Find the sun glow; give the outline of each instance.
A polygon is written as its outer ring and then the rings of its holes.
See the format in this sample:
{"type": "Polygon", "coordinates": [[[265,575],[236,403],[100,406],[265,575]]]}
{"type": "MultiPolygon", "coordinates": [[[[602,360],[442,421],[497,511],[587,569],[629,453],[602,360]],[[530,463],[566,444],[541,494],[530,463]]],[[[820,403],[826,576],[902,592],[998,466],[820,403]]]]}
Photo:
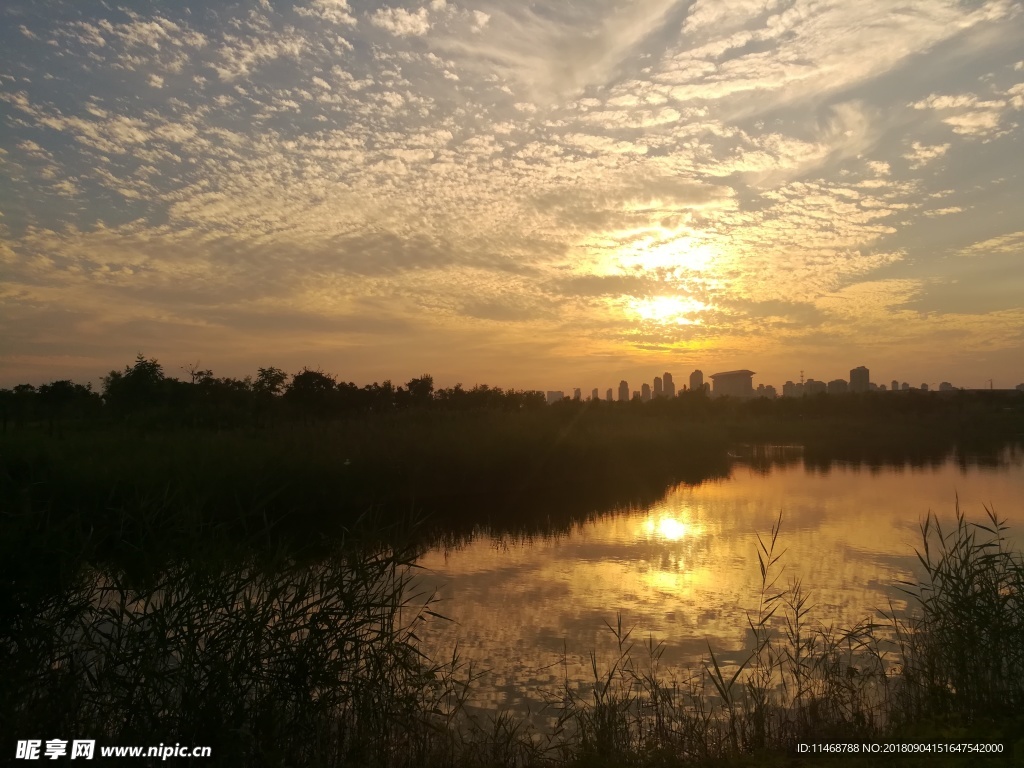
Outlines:
{"type": "Polygon", "coordinates": [[[701,322],[699,318],[694,316],[708,309],[708,305],[689,297],[669,296],[656,296],[633,301],[630,305],[631,311],[642,320],[664,324],[695,325],[701,322]]]}
{"type": "Polygon", "coordinates": [[[646,271],[666,270],[699,273],[707,269],[719,256],[710,244],[701,242],[690,236],[677,236],[672,232],[661,230],[639,229],[641,230],[620,230],[611,236],[609,244],[617,243],[617,262],[626,269],[639,268],[646,271]]]}
{"type": "Polygon", "coordinates": [[[646,536],[671,541],[678,541],[695,532],[692,526],[673,517],[666,516],[655,519],[649,519],[644,522],[643,529],[646,536]]]}

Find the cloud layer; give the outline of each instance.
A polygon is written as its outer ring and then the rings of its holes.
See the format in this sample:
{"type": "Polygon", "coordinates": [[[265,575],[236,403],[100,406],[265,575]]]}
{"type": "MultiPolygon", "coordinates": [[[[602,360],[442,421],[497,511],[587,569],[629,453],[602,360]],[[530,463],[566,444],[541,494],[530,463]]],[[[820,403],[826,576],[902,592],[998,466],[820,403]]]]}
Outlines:
{"type": "Polygon", "coordinates": [[[198,357],[239,375],[261,365],[320,365],[357,381],[433,372],[443,384],[458,380],[540,388],[601,387],[674,369],[751,367],[775,385],[805,369],[818,378],[833,378],[864,362],[880,379],[1023,380],[1024,302],[1008,303],[998,264],[1024,263],[1019,215],[1024,64],[1018,59],[1024,16],[1015,2],[922,2],[909,9],[835,2],[722,0],[512,4],[442,0],[392,5],[323,0],[293,4],[264,0],[248,7],[127,10],[86,2],[46,10],[20,3],[1,12],[0,111],[6,132],[0,152],[1,365],[4,385],[78,372],[89,377],[145,351],[173,364],[198,357]]]}

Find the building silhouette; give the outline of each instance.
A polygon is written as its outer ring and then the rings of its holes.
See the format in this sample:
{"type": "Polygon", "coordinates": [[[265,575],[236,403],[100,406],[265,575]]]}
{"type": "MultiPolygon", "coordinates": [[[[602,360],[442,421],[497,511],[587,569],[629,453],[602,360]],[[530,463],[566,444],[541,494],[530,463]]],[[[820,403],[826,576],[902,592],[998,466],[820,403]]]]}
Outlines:
{"type": "Polygon", "coordinates": [[[654,379],[653,388],[653,397],[658,398],[662,397],[664,392],[663,389],[663,381],[661,377],[656,376],[654,379]]]}
{"type": "Polygon", "coordinates": [[[598,401],[599,399],[599,392],[598,388],[594,388],[592,391],[591,398],[592,401],[598,401]]]}
{"type": "Polygon", "coordinates": [[[628,384],[626,380],[622,380],[619,385],[618,392],[618,400],[621,402],[628,402],[630,398],[630,392],[628,384]]]}
{"type": "Polygon", "coordinates": [[[849,385],[846,380],[837,379],[828,382],[827,389],[828,394],[846,394],[849,390],[849,385]]]}
{"type": "Polygon", "coordinates": [[[869,391],[870,387],[870,380],[869,369],[864,366],[860,366],[850,370],[849,391],[860,393],[869,391]]]}
{"type": "Polygon", "coordinates": [[[756,373],[746,369],[716,373],[711,376],[713,383],[713,395],[717,397],[726,396],[741,398],[751,398],[754,394],[752,376],[756,373]]]}
{"type": "Polygon", "coordinates": [[[549,405],[558,402],[562,400],[565,396],[563,391],[546,391],[546,400],[549,405]]]}
{"type": "Polygon", "coordinates": [[[642,384],[641,391],[641,400],[645,402],[649,402],[651,400],[652,392],[651,386],[645,382],[642,384]]]}
{"type": "Polygon", "coordinates": [[[698,369],[692,372],[689,378],[689,387],[691,391],[698,391],[704,388],[704,379],[702,371],[698,369]]]}
{"type": "Polygon", "coordinates": [[[826,382],[816,380],[811,377],[804,382],[804,393],[807,395],[815,395],[827,392],[828,386],[826,382]]]}
{"type": "Polygon", "coordinates": [[[663,393],[665,397],[672,398],[676,397],[676,390],[672,374],[666,371],[663,375],[663,393]]]}
{"type": "Polygon", "coordinates": [[[606,401],[609,402],[613,402],[613,390],[612,388],[608,388],[606,392],[606,401]]]}

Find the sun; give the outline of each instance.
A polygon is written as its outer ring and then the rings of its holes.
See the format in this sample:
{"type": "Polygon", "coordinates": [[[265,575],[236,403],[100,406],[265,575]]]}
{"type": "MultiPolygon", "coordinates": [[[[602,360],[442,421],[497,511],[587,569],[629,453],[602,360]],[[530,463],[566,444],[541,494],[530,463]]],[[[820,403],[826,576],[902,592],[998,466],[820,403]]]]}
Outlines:
{"type": "Polygon", "coordinates": [[[699,314],[708,309],[708,305],[689,297],[671,296],[656,296],[632,301],[630,305],[631,311],[642,320],[662,324],[695,325],[700,324],[699,314]]]}

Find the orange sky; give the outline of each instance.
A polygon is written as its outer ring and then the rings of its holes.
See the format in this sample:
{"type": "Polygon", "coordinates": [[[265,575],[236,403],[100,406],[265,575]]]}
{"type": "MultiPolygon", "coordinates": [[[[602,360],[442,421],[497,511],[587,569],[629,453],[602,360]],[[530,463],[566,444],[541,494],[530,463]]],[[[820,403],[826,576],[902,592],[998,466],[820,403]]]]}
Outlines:
{"type": "Polygon", "coordinates": [[[431,373],[439,383],[589,391],[674,374],[748,368],[776,387],[800,375],[829,380],[865,364],[876,381],[1011,387],[1024,380],[1024,248],[1021,127],[1024,104],[1024,14],[1009,0],[970,3],[934,0],[912,4],[742,0],[410,3],[266,0],[215,11],[178,2],[121,11],[93,1],[47,7],[20,1],[0,9],[0,386],[65,378],[92,380],[144,352],[174,374],[197,360],[220,376],[253,374],[258,366],[318,367],[359,384],[431,373]]]}

